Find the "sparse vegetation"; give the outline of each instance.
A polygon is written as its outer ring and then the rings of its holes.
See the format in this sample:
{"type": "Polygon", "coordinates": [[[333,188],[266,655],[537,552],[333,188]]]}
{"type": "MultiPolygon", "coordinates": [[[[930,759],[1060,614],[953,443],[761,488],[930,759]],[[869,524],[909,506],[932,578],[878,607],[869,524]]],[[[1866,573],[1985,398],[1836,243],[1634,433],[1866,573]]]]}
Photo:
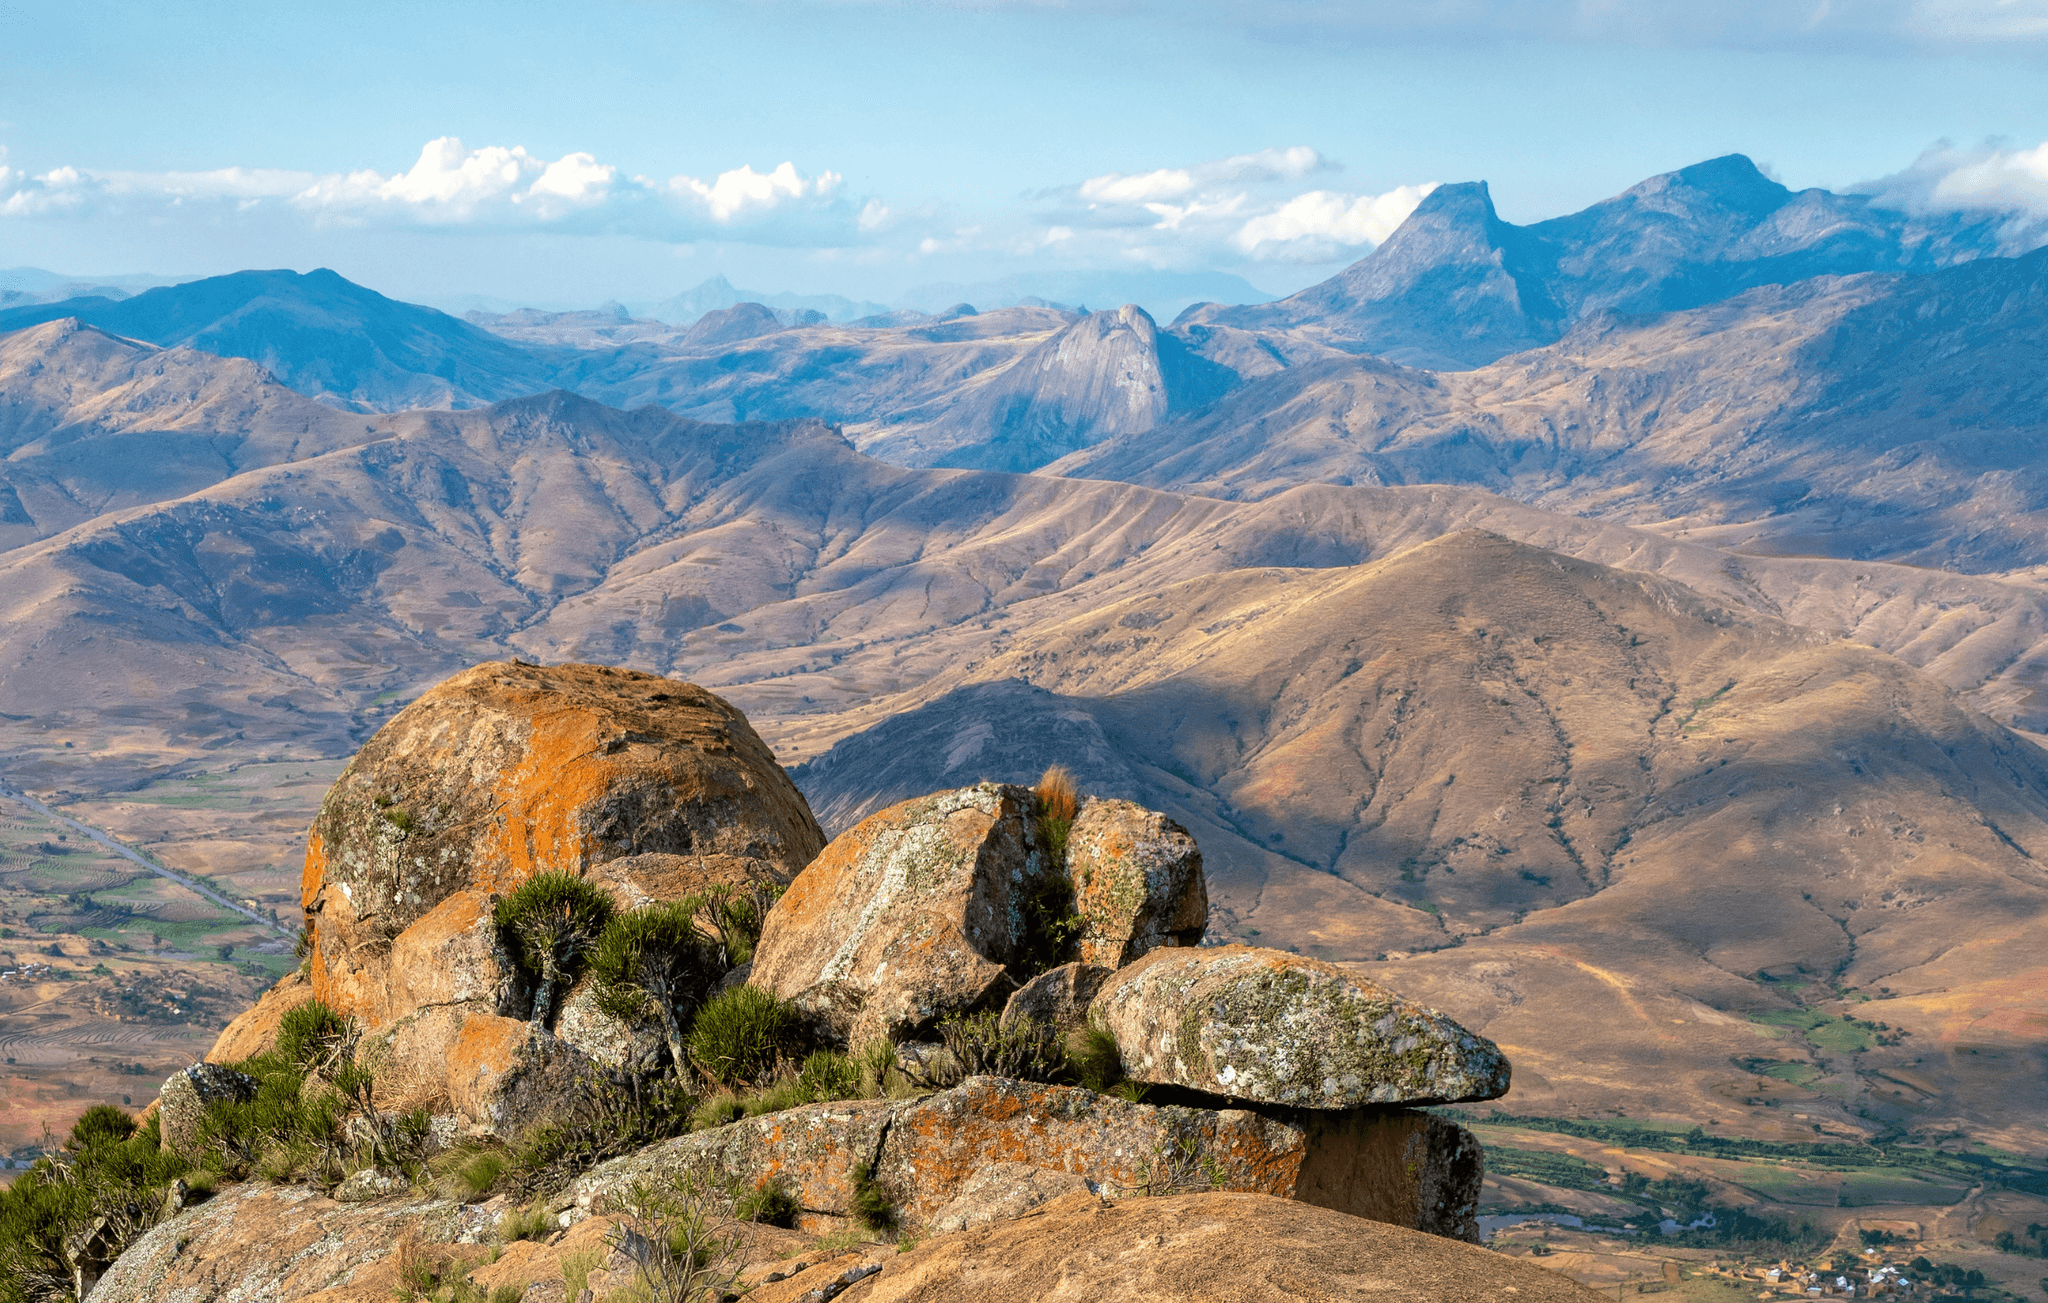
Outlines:
{"type": "Polygon", "coordinates": [[[713,1080],[728,1085],[755,1083],[767,1078],[779,1063],[800,1053],[807,1038],[802,1018],[793,1005],[767,991],[744,985],[724,991],[702,1005],[692,1027],[687,1045],[690,1060],[713,1080]]]}
{"type": "Polygon", "coordinates": [[[168,1187],[188,1169],[181,1156],[161,1150],[154,1120],[140,1129],[128,1115],[109,1106],[97,1106],[82,1116],[58,1151],[41,1159],[0,1194],[0,1303],[42,1303],[46,1300],[81,1299],[116,1256],[166,1214],[168,1187]]]}
{"type": "Polygon", "coordinates": [[[616,1208],[626,1220],[614,1229],[609,1243],[635,1265],[639,1297],[650,1303],[695,1303],[699,1300],[719,1300],[736,1281],[746,1241],[740,1230],[720,1218],[721,1191],[708,1172],[691,1168],[675,1168],[649,1179],[634,1182],[616,1202],[616,1208]]]}
{"type": "Polygon", "coordinates": [[[1071,960],[1083,926],[1077,911],[1075,886],[1067,865],[1067,842],[1079,805],[1079,795],[1072,773],[1057,763],[1047,769],[1034,789],[1038,807],[1037,822],[1039,835],[1046,848],[1045,872],[1024,881],[1020,908],[1025,921],[1023,949],[1012,966],[1025,979],[1071,960]]]}
{"type": "Polygon", "coordinates": [[[893,1203],[877,1179],[871,1163],[861,1163],[854,1167],[851,1174],[853,1193],[851,1209],[855,1221],[870,1232],[880,1234],[893,1230],[898,1218],[893,1203]]]}
{"type": "Polygon", "coordinates": [[[573,983],[614,911],[609,897],[593,885],[570,873],[545,871],[525,883],[497,904],[493,921],[505,935],[522,968],[538,982],[530,1018],[537,1023],[550,1026],[556,999],[573,983]]]}
{"type": "Polygon", "coordinates": [[[681,901],[644,907],[614,917],[600,935],[590,962],[599,983],[599,1008],[628,1024],[652,1016],[660,1022],[675,1071],[681,1072],[687,1064],[686,1039],[693,1014],[712,984],[727,971],[722,947],[700,931],[695,918],[703,903],[699,896],[681,901]]]}

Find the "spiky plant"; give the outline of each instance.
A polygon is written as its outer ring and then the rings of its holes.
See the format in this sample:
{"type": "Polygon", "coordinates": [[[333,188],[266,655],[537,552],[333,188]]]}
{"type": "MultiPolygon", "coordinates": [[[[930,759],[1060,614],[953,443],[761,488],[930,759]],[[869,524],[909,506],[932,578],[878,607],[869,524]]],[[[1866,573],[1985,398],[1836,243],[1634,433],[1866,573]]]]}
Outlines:
{"type": "Polygon", "coordinates": [[[652,1014],[660,1020],[675,1069],[680,1073],[687,1062],[685,1040],[690,1016],[725,969],[719,944],[704,935],[695,922],[702,900],[694,896],[676,902],[655,904],[615,916],[603,930],[592,956],[592,967],[599,983],[599,1004],[604,1011],[629,1022],[652,1014]]]}
{"type": "Polygon", "coordinates": [[[567,872],[544,872],[532,878],[497,904],[494,923],[516,943],[521,964],[539,979],[532,1014],[533,1022],[547,1026],[557,998],[573,981],[613,913],[612,901],[600,889],[567,872]]]}

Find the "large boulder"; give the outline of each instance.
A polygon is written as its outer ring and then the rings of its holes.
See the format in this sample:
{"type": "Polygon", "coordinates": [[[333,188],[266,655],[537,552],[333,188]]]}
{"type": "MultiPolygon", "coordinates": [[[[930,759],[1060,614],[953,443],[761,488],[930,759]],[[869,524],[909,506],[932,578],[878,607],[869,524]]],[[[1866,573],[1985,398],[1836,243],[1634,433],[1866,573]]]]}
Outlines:
{"type": "Polygon", "coordinates": [[[990,783],[918,798],[880,811],[836,839],[799,877],[768,917],[748,982],[798,1002],[830,1038],[855,1044],[878,1036],[901,1042],[952,1013],[994,1007],[1064,957],[1096,970],[1121,965],[1158,947],[1197,944],[1206,922],[1207,901],[1199,853],[1190,835],[1164,816],[1121,800],[1086,800],[1069,829],[1065,865],[1053,862],[1039,799],[1029,788],[990,783]],[[1063,925],[1074,929],[1063,942],[1054,938],[1063,925]]]}
{"type": "Polygon", "coordinates": [[[1261,1104],[1332,1110],[1391,1104],[1433,1104],[1498,1098],[1510,1088],[1510,1066],[1497,1047],[1446,1017],[1324,962],[1256,947],[1158,950],[1114,973],[1090,1005],[1090,1015],[1114,1037],[1128,1077],[1139,1082],[1176,1086],[1261,1104]]]}
{"type": "Polygon", "coordinates": [[[754,957],[749,984],[799,1002],[832,1038],[856,1044],[877,1036],[900,1041],[941,1018],[1006,997],[1029,973],[1013,977],[1009,966],[1025,958],[1041,923],[1030,908],[1055,875],[1038,828],[1036,797],[1023,787],[990,783],[907,801],[879,812],[837,838],[799,875],[768,915],[754,957]]]}
{"type": "Polygon", "coordinates": [[[1083,962],[1115,970],[1158,948],[1198,946],[1207,927],[1208,905],[1201,855],[1192,836],[1168,817],[1123,800],[1093,798],[1085,802],[1072,823],[1066,844],[1067,866],[1074,885],[1076,911],[1082,923],[1077,956],[1083,962]]]}
{"type": "Polygon", "coordinates": [[[580,1006],[570,1028],[527,1026],[531,998],[491,918],[495,902],[540,871],[586,875],[625,909],[711,886],[787,882],[825,843],[802,797],[738,710],[703,688],[647,674],[592,665],[543,667],[513,662],[483,664],[434,687],[377,732],[330,790],[310,835],[301,893],[312,938],[310,993],[364,1025],[384,1101],[453,1109],[477,1129],[499,1131],[543,1110],[551,1094],[596,1062],[633,1055],[631,1030],[599,1025],[580,1006]]]}
{"type": "Polygon", "coordinates": [[[602,1165],[574,1181],[551,1205],[579,1216],[600,1210],[646,1172],[679,1167],[710,1167],[752,1186],[779,1183],[798,1201],[806,1228],[829,1231],[853,1214],[854,1170],[865,1165],[907,1229],[926,1230],[999,1164],[1012,1163],[1075,1176],[1110,1194],[1156,1194],[1193,1188],[1251,1191],[1314,1202],[1343,1212],[1460,1239],[1476,1239],[1476,1209],[1483,1174],[1480,1148],[1468,1132],[1444,1120],[1403,1110],[1269,1117],[1252,1111],[1135,1104],[1082,1089],[975,1076],[953,1089],[915,1100],[867,1100],[806,1106],[680,1137],[602,1165]]]}
{"type": "Polygon", "coordinates": [[[1046,1300],[1086,1300],[1090,1303],[1381,1303],[1465,1303],[1509,1299],[1538,1303],[1593,1303],[1599,1296],[1559,1273],[1476,1247],[1257,1193],[1211,1193],[1116,1201],[1085,1193],[1071,1194],[1018,1217],[927,1240],[906,1252],[878,1258],[879,1271],[835,1296],[842,1303],[1039,1303],[1046,1300]]]}

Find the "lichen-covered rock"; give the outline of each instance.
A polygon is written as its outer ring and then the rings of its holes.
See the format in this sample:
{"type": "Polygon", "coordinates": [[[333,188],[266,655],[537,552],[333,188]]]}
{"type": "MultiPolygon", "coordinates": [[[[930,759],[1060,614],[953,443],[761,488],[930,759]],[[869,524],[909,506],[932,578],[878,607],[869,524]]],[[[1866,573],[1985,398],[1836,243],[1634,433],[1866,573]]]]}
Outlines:
{"type": "Polygon", "coordinates": [[[751,1187],[778,1181],[800,1204],[799,1226],[824,1232],[844,1224],[853,1212],[853,1170],[865,1164],[905,1227],[922,1232],[990,1170],[1006,1162],[1072,1175],[1112,1195],[1209,1188],[1254,1191],[1299,1199],[1456,1238],[1473,1238],[1482,1171],[1476,1141],[1452,1123],[1403,1110],[1276,1118],[1245,1110],[1139,1105],[1082,1089],[975,1076],[951,1090],[918,1099],[861,1101],[809,1106],[684,1136],[600,1166],[578,1179],[550,1205],[582,1215],[602,1211],[635,1180],[654,1170],[700,1166],[733,1176],[751,1187]]]}
{"type": "Polygon", "coordinates": [[[651,1172],[681,1168],[713,1170],[753,1188],[777,1183],[798,1201],[800,1228],[823,1231],[840,1227],[852,1211],[854,1167],[875,1162],[884,1134],[904,1102],[880,1100],[816,1104],[730,1123],[726,1126],[679,1137],[606,1163],[581,1176],[552,1201],[551,1208],[576,1210],[579,1215],[606,1211],[636,1181],[651,1172]]]}
{"type": "Polygon", "coordinates": [[[484,1255],[476,1246],[488,1240],[492,1216],[482,1209],[424,1196],[344,1205],[303,1187],[251,1183],[230,1189],[154,1227],[116,1260],[90,1295],[91,1303],[283,1303],[317,1296],[321,1303],[388,1303],[401,1283],[395,1259],[400,1245],[410,1241],[430,1264],[439,1266],[461,1259],[474,1263],[484,1255]]]}
{"type": "Polygon", "coordinates": [[[208,1105],[218,1101],[245,1102],[255,1099],[258,1088],[256,1078],[218,1064],[199,1062],[172,1074],[160,1089],[160,1144],[163,1149],[175,1151],[189,1158],[198,1158],[197,1131],[208,1105]]]}
{"type": "Polygon", "coordinates": [[[1024,957],[1043,921],[1032,913],[1032,903],[1052,874],[1036,825],[1036,799],[1029,790],[1011,785],[985,784],[904,802],[873,815],[836,839],[799,875],[766,919],[748,983],[796,1001],[815,1016],[826,1034],[855,1045],[878,1035],[899,1041],[947,1015],[995,1002],[1016,986],[1006,966],[1024,957]]]}
{"type": "Polygon", "coordinates": [[[1030,980],[1010,997],[999,1021],[1007,1029],[1023,1019],[1039,1019],[1068,1030],[1085,1025],[1089,1006],[1112,970],[1075,961],[1055,967],[1030,980]]]}
{"type": "Polygon", "coordinates": [[[1095,998],[1089,1013],[1115,1037],[1126,1074],[1135,1081],[1184,1087],[1241,1100],[1303,1108],[1342,1110],[1366,1105],[1443,1103],[1497,1098],[1509,1089],[1510,1065],[1494,1044],[1441,1015],[1323,962],[1255,947],[1232,946],[1195,950],[1160,950],[1117,972],[1095,998]]]}
{"type": "Polygon", "coordinates": [[[332,1196],[337,1203],[364,1203],[409,1191],[412,1185],[402,1177],[373,1168],[365,1168],[342,1181],[335,1189],[332,1196]]]}
{"type": "MultiPolygon", "coordinates": [[[[787,880],[815,855],[825,840],[794,786],[738,710],[700,687],[648,674],[593,665],[536,666],[493,662],[459,673],[421,696],[371,737],[330,790],[311,831],[301,894],[314,927],[313,982],[321,998],[376,1025],[409,1010],[387,1006],[410,998],[380,958],[404,932],[460,891],[480,898],[461,919],[543,870],[586,872],[609,861],[651,852],[689,856],[709,869],[726,865],[787,880]]],[[[460,918],[440,930],[461,931],[460,918]]]]}
{"type": "Polygon", "coordinates": [[[1116,1201],[1084,1193],[1067,1195],[1024,1216],[928,1239],[903,1253],[881,1258],[881,1272],[838,1295],[839,1303],[1042,1303],[1049,1300],[1124,1303],[1453,1303],[1512,1300],[1530,1303],[1596,1303],[1597,1295],[1562,1274],[1487,1250],[1293,1201],[1255,1194],[1210,1192],[1116,1201]]]}
{"type": "Polygon", "coordinates": [[[1067,841],[1067,860],[1082,928],[1077,953],[1083,962],[1115,970],[1162,946],[1198,946],[1207,927],[1208,905],[1201,855],[1192,836],[1168,817],[1123,800],[1095,798],[1085,802],[1071,826],[1067,841]]]}
{"type": "MultiPolygon", "coordinates": [[[[519,1083],[525,1091],[574,1073],[535,1074],[536,1062],[558,1068],[565,1060],[545,1034],[539,1040],[513,1025],[530,1014],[530,999],[491,918],[497,900],[540,871],[561,870],[589,876],[626,909],[712,884],[788,881],[825,843],[804,801],[739,711],[701,688],[648,674],[588,665],[541,667],[512,662],[483,664],[437,685],[383,727],[355,757],[327,796],[310,837],[301,893],[313,937],[310,992],[389,1041],[396,1080],[379,1093],[453,1101],[471,1124],[487,1131],[533,1111],[530,1100],[500,1100],[492,1090],[519,1083]]],[[[628,1050],[580,1013],[562,1043],[581,1062],[628,1050]]]]}
{"type": "Polygon", "coordinates": [[[997,1221],[1018,1217],[1052,1200],[1071,1194],[1100,1192],[1084,1177],[1064,1171],[1054,1171],[1017,1161],[993,1164],[969,1179],[954,1200],[934,1214],[927,1229],[929,1234],[946,1234],[997,1221]]]}

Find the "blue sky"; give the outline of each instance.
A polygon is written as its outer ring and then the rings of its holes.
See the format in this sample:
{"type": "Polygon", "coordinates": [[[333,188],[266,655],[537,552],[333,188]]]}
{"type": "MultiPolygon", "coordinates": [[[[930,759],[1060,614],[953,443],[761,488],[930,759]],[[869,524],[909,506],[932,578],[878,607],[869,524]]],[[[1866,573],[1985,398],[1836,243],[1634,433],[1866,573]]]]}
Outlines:
{"type": "Polygon", "coordinates": [[[389,293],[429,301],[472,293],[559,304],[666,297],[719,270],[747,287],[891,299],[912,285],[1051,269],[1142,267],[1231,271],[1274,293],[1305,286],[1369,251],[1431,183],[1485,178],[1509,221],[1566,213],[1658,172],[1727,152],[1746,152],[1790,186],[1878,184],[1900,204],[2048,209],[2048,0],[1827,0],[1633,5],[1622,0],[1446,0],[1440,3],[875,2],[255,5],[0,2],[0,266],[33,265],[68,273],[215,273],[248,266],[329,266],[389,293]]]}

